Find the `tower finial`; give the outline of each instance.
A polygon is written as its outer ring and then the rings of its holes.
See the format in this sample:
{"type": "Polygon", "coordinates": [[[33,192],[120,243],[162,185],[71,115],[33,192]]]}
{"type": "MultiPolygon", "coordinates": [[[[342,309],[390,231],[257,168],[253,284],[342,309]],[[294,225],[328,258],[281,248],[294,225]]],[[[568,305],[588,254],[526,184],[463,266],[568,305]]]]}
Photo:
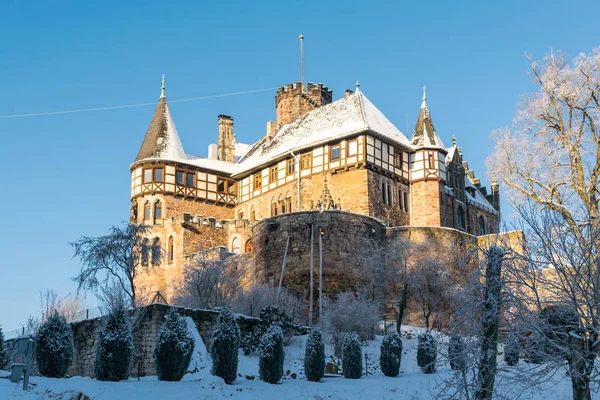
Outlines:
{"type": "Polygon", "coordinates": [[[160,98],[164,98],[166,97],[165,92],[165,77],[163,73],[162,76],[162,80],[161,93],[160,98]]]}
{"type": "Polygon", "coordinates": [[[356,93],[360,93],[360,84],[358,80],[357,79],[355,86],[356,89],[355,90],[356,93]]]}
{"type": "Polygon", "coordinates": [[[456,144],[456,138],[453,134],[452,139],[452,145],[455,146],[456,144]]]}
{"type": "Polygon", "coordinates": [[[423,95],[421,108],[425,108],[427,107],[426,100],[427,100],[426,93],[426,86],[424,86],[423,89],[423,95]]]}
{"type": "Polygon", "coordinates": [[[304,93],[304,69],[303,50],[303,41],[304,37],[301,33],[299,37],[300,43],[300,62],[301,76],[301,80],[302,90],[304,93]]]}

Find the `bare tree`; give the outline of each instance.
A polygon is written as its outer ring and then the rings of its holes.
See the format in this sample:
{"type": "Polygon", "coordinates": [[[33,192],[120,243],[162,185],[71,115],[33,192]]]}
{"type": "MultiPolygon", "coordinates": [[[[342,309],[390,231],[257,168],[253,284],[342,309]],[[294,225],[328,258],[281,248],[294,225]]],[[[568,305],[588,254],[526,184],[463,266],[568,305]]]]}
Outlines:
{"type": "MultiPolygon", "coordinates": [[[[574,399],[591,399],[591,385],[597,385],[597,369],[594,364],[598,353],[598,334],[600,327],[600,283],[598,247],[600,193],[598,189],[600,168],[600,49],[596,49],[590,54],[582,54],[571,60],[563,54],[550,53],[539,63],[528,57],[532,75],[541,90],[523,98],[516,115],[514,126],[494,132],[495,151],[488,161],[490,167],[510,189],[511,199],[523,221],[527,242],[523,244],[522,261],[512,269],[514,290],[510,292],[515,312],[512,317],[519,319],[547,345],[555,349],[563,363],[567,363],[572,381],[574,399]],[[575,312],[579,323],[572,326],[564,321],[557,324],[542,323],[541,313],[551,302],[560,303],[571,313],[575,312]],[[558,326],[559,331],[569,332],[569,341],[556,340],[551,325],[558,326]]],[[[544,367],[558,368],[561,361],[551,360],[544,367]]],[[[573,323],[573,318],[565,318],[573,323]]]]}
{"type": "Polygon", "coordinates": [[[73,322],[77,320],[80,316],[85,306],[82,297],[78,295],[69,294],[61,299],[58,305],[57,310],[60,315],[64,316],[68,323],[73,322]]]}
{"type": "Polygon", "coordinates": [[[210,249],[197,252],[191,262],[186,265],[182,281],[176,283],[175,289],[174,302],[185,307],[198,308],[211,308],[224,306],[229,307],[231,303],[241,292],[246,283],[244,267],[235,262],[230,262],[222,258],[218,249],[210,249]]]}
{"type": "Polygon", "coordinates": [[[449,289],[451,280],[450,273],[436,259],[429,257],[425,257],[419,264],[408,270],[407,275],[407,279],[410,295],[418,306],[424,318],[426,329],[430,328],[430,318],[434,312],[437,316],[445,310],[449,303],[449,289]]]}
{"type": "Polygon", "coordinates": [[[277,299],[277,289],[271,286],[265,285],[254,285],[245,289],[239,293],[231,304],[231,309],[233,312],[255,317],[260,317],[260,311],[269,306],[277,307],[281,311],[285,311],[294,323],[305,323],[305,305],[302,299],[288,291],[286,287],[282,287],[277,299]]]}
{"type": "Polygon", "coordinates": [[[75,250],[74,257],[79,258],[82,264],[81,271],[73,280],[78,283],[78,289],[90,290],[96,292],[103,287],[113,282],[117,284],[127,296],[129,304],[134,307],[138,305],[138,294],[134,283],[137,276],[146,270],[160,264],[163,253],[159,239],[150,237],[151,232],[149,227],[143,225],[124,223],[122,227],[112,227],[108,235],[97,237],[83,237],[71,244],[75,250]]]}

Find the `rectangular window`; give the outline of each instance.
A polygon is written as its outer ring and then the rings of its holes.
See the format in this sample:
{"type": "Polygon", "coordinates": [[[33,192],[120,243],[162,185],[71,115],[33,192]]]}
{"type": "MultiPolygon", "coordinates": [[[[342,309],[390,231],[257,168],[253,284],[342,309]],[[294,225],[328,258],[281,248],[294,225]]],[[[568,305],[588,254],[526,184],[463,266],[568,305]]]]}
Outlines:
{"type": "Polygon", "coordinates": [[[220,179],[218,179],[217,182],[217,191],[220,193],[225,193],[226,189],[226,183],[224,180],[220,179]]]}
{"type": "Polygon", "coordinates": [[[184,171],[178,170],[176,172],[176,184],[179,185],[184,185],[185,173],[184,171]]]}
{"type": "Polygon", "coordinates": [[[312,153],[307,153],[309,154],[303,154],[301,158],[301,168],[302,170],[309,169],[311,166],[312,153]]]}
{"type": "Polygon", "coordinates": [[[289,175],[294,174],[295,170],[296,163],[295,159],[288,159],[287,162],[287,175],[289,175]]]}
{"type": "Polygon", "coordinates": [[[163,182],[163,169],[161,168],[158,168],[154,169],[154,182],[163,182]]]}
{"type": "Polygon", "coordinates": [[[387,203],[386,196],[387,191],[386,190],[386,184],[384,183],[382,183],[382,200],[383,204],[385,204],[387,203]]]}
{"type": "Polygon", "coordinates": [[[394,154],[394,167],[398,168],[402,168],[403,160],[403,155],[402,151],[398,150],[396,150],[396,151],[394,154]]]}
{"type": "Polygon", "coordinates": [[[194,181],[195,174],[193,173],[187,173],[186,176],[186,185],[190,187],[194,187],[195,185],[195,179],[194,181]]]}
{"type": "Polygon", "coordinates": [[[262,174],[260,173],[258,173],[254,175],[254,190],[257,190],[261,188],[262,186],[262,174]]]}
{"type": "Polygon", "coordinates": [[[330,161],[332,161],[340,159],[341,155],[341,149],[340,145],[335,145],[337,146],[332,146],[330,152],[330,161]]]}
{"type": "Polygon", "coordinates": [[[144,218],[145,220],[149,220],[151,217],[151,210],[150,203],[146,203],[144,207],[144,218]]]}
{"type": "Polygon", "coordinates": [[[227,189],[227,193],[231,195],[235,195],[235,182],[233,181],[226,181],[227,189]]]}
{"type": "Polygon", "coordinates": [[[403,205],[402,200],[403,200],[402,195],[402,191],[399,190],[398,193],[398,206],[401,211],[403,209],[403,205]]]}
{"type": "Polygon", "coordinates": [[[408,196],[407,192],[405,192],[403,193],[404,205],[404,211],[407,212],[408,212],[408,207],[409,209],[408,202],[408,196]]]}
{"type": "Polygon", "coordinates": [[[392,205],[393,200],[392,198],[392,194],[391,185],[387,185],[387,189],[388,205],[392,205]]]}
{"type": "Polygon", "coordinates": [[[348,141],[348,153],[347,151],[348,156],[353,156],[357,154],[358,150],[358,140],[348,141]]]}
{"type": "Polygon", "coordinates": [[[279,166],[274,166],[270,168],[269,181],[269,183],[273,183],[277,181],[278,167],[279,166]]]}
{"type": "Polygon", "coordinates": [[[428,168],[432,169],[433,167],[434,169],[433,164],[433,153],[430,152],[428,155],[428,168]]]}
{"type": "Polygon", "coordinates": [[[143,174],[143,182],[146,183],[151,183],[152,181],[152,169],[144,169],[143,174]]]}

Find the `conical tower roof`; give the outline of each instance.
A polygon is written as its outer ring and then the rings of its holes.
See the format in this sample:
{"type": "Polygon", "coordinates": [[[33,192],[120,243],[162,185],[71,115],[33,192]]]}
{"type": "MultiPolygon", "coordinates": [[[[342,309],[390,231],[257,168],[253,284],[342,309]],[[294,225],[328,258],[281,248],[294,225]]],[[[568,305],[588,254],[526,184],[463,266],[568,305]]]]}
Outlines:
{"type": "Polygon", "coordinates": [[[167,159],[177,161],[186,160],[187,158],[178,135],[175,125],[168,106],[165,94],[164,75],[163,77],[161,95],[157,106],[141,147],[137,156],[135,162],[145,159],[167,159]]]}
{"type": "Polygon", "coordinates": [[[426,89],[424,86],[423,91],[423,96],[422,103],[418,118],[411,141],[411,144],[417,147],[436,148],[445,148],[443,143],[435,130],[426,101],[426,89]]]}

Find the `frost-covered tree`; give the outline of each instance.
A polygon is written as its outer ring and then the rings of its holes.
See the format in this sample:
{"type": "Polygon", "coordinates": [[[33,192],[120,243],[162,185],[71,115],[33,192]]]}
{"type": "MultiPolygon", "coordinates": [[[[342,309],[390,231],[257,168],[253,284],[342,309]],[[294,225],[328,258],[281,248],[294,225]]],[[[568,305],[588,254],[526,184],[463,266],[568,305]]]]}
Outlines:
{"type": "Polygon", "coordinates": [[[118,310],[109,315],[105,325],[99,333],[99,340],[95,363],[95,378],[102,381],[119,381],[128,379],[130,375],[130,369],[134,351],[133,337],[130,325],[126,317],[124,310],[118,310]]]}
{"type": "Polygon", "coordinates": [[[194,348],[194,341],[191,333],[187,325],[186,319],[174,311],[166,314],[166,320],[162,325],[158,336],[153,356],[158,379],[165,381],[180,381],[185,374],[191,360],[194,348]]]}
{"type": "Polygon", "coordinates": [[[238,358],[238,353],[240,342],[240,331],[238,326],[231,311],[227,309],[222,309],[218,317],[217,325],[213,331],[211,339],[211,347],[210,351],[212,359],[212,368],[211,373],[216,376],[223,378],[226,384],[230,384],[235,381],[237,376],[238,358]]]}
{"type": "Polygon", "coordinates": [[[231,305],[231,309],[234,313],[238,313],[253,317],[260,318],[261,311],[270,306],[276,307],[290,317],[292,323],[296,323],[301,324],[305,322],[305,305],[303,300],[289,291],[284,287],[281,288],[278,299],[277,296],[277,288],[269,285],[253,285],[237,294],[231,305]]]}
{"type": "Polygon", "coordinates": [[[448,269],[444,267],[437,258],[429,257],[425,257],[420,263],[413,268],[407,271],[407,284],[409,289],[410,295],[417,305],[423,316],[426,329],[430,329],[430,319],[433,314],[437,314],[443,311],[448,306],[450,297],[449,292],[451,279],[448,269]]]}
{"type": "Polygon", "coordinates": [[[519,361],[520,351],[520,346],[518,338],[516,334],[509,334],[506,339],[504,347],[504,359],[505,363],[509,366],[513,366],[517,365],[519,361]]]}
{"type": "Polygon", "coordinates": [[[466,364],[466,348],[465,343],[463,339],[460,335],[454,335],[450,336],[448,347],[448,357],[450,365],[452,370],[461,370],[465,368],[466,364]]]}
{"type": "Polygon", "coordinates": [[[62,378],[66,373],[73,359],[74,349],[73,337],[71,329],[64,317],[55,312],[52,316],[48,317],[40,326],[38,330],[35,353],[38,369],[41,375],[54,378],[62,378]]]}
{"type": "Polygon", "coordinates": [[[418,336],[417,361],[418,366],[420,367],[423,373],[428,374],[435,373],[436,369],[437,353],[437,345],[436,341],[433,336],[429,333],[425,333],[418,336]]]}
{"type": "Polygon", "coordinates": [[[283,366],[285,357],[284,346],[284,338],[282,329],[277,325],[272,325],[263,336],[260,343],[260,347],[259,351],[260,355],[259,362],[259,376],[264,381],[273,384],[278,383],[283,374],[283,366]]]}
{"type": "Polygon", "coordinates": [[[354,333],[348,333],[344,338],[342,349],[342,361],[343,377],[351,379],[359,379],[362,375],[362,353],[360,337],[354,333]]]}
{"type": "Polygon", "coordinates": [[[8,354],[5,347],[4,338],[4,334],[2,330],[2,327],[0,327],[0,370],[4,369],[7,365],[9,360],[8,359],[8,354]]]}
{"type": "Polygon", "coordinates": [[[323,378],[325,370],[325,347],[321,332],[316,328],[314,328],[309,335],[306,342],[304,362],[304,370],[307,380],[317,382],[323,378]]]}
{"type": "MultiPolygon", "coordinates": [[[[527,383],[542,382],[545,376],[565,367],[569,369],[574,399],[590,399],[592,391],[598,388],[600,370],[595,365],[600,349],[597,344],[600,325],[600,274],[600,48],[595,48],[591,53],[578,55],[572,59],[561,53],[552,52],[538,62],[529,57],[531,74],[539,90],[524,96],[517,110],[513,125],[494,133],[495,151],[488,160],[490,168],[508,188],[508,192],[521,220],[526,239],[522,244],[523,264],[516,268],[512,280],[518,283],[520,291],[512,293],[515,310],[512,314],[525,330],[541,333],[540,321],[536,317],[550,301],[567,301],[579,317],[577,326],[571,327],[572,334],[568,348],[562,347],[550,337],[541,336],[549,346],[563,353],[563,357],[550,360],[529,372],[527,383]]],[[[520,376],[515,376],[515,382],[523,382],[520,376]]]]}
{"type": "Polygon", "coordinates": [[[398,333],[395,332],[386,336],[385,336],[382,342],[380,352],[380,365],[382,373],[386,376],[390,377],[394,377],[398,376],[400,368],[403,347],[401,338],[398,333]]]}
{"type": "Polygon", "coordinates": [[[159,240],[155,238],[148,238],[151,233],[150,227],[140,224],[126,223],[121,227],[112,226],[108,235],[97,237],[82,237],[70,245],[75,249],[74,257],[78,257],[82,265],[80,272],[76,277],[72,278],[78,285],[78,289],[97,291],[114,281],[126,295],[130,306],[134,307],[139,305],[139,290],[135,287],[134,282],[137,276],[148,269],[160,264],[163,254],[159,240]]]}

